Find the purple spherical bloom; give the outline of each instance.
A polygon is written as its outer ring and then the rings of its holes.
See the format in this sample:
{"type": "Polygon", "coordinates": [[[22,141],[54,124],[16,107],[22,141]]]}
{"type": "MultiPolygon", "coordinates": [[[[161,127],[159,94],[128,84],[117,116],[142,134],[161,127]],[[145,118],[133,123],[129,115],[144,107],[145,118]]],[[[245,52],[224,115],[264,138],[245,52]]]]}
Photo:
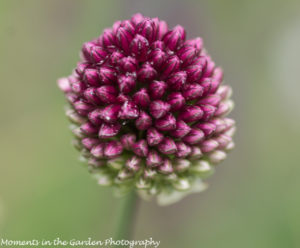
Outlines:
{"type": "Polygon", "coordinates": [[[116,21],[111,28],[106,28],[100,36],[83,44],[80,55],[81,59],[70,76],[58,80],[59,87],[63,92],[69,105],[66,114],[72,123],[72,131],[75,136],[74,146],[80,150],[91,171],[98,176],[100,184],[112,185],[121,190],[134,187],[148,195],[179,195],[199,189],[199,181],[218,163],[226,157],[226,153],[234,147],[232,137],[235,131],[235,121],[226,117],[233,108],[233,103],[230,98],[232,93],[230,86],[222,84],[223,72],[215,63],[205,49],[201,38],[188,39],[185,29],[180,24],[170,29],[166,22],[157,18],[150,18],[137,13],[130,20],[116,21]]]}

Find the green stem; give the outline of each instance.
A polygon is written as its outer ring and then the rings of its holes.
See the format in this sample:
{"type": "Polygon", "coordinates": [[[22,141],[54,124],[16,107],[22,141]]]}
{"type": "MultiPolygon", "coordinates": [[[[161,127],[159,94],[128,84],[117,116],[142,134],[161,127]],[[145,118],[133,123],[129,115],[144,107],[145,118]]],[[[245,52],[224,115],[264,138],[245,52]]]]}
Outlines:
{"type": "Polygon", "coordinates": [[[115,240],[130,240],[132,237],[134,229],[135,217],[137,210],[138,196],[137,196],[135,191],[133,189],[125,198],[123,203],[121,207],[121,210],[119,216],[117,230],[114,241],[115,240]]]}

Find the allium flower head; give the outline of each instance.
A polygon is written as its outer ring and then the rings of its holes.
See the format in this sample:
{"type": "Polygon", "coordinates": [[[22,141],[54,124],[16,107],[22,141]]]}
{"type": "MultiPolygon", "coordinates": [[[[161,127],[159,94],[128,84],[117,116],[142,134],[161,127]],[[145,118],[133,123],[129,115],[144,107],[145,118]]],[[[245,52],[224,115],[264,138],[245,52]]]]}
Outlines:
{"type": "Polygon", "coordinates": [[[170,29],[166,22],[156,18],[145,17],[140,14],[134,14],[130,20],[118,21],[111,28],[105,29],[101,35],[91,41],[84,43],[81,52],[81,59],[70,76],[58,80],[58,84],[70,105],[66,113],[73,124],[72,129],[76,138],[74,144],[81,152],[82,156],[86,159],[91,172],[97,176],[99,184],[115,186],[121,192],[125,192],[134,187],[144,196],[157,195],[160,203],[164,204],[177,200],[187,193],[204,190],[202,179],[211,173],[219,162],[225,159],[227,151],[235,147],[232,139],[235,129],[235,121],[226,117],[233,107],[233,103],[230,99],[231,87],[222,84],[223,74],[221,67],[217,67],[203,47],[203,42],[201,38],[186,40],[186,30],[180,25],[170,29]]]}

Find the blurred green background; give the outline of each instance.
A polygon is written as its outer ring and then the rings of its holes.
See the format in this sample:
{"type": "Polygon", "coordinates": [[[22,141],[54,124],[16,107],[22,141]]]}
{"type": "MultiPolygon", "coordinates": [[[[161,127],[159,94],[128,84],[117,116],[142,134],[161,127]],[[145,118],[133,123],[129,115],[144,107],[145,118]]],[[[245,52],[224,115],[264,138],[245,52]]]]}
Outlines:
{"type": "Polygon", "coordinates": [[[206,46],[214,60],[225,69],[225,81],[233,87],[236,107],[231,116],[237,120],[238,131],[235,137],[236,148],[208,181],[210,186],[206,192],[188,197],[184,200],[170,207],[158,207],[154,202],[141,204],[138,214],[135,239],[151,238],[162,241],[160,247],[251,248],[289,248],[300,247],[300,164],[299,160],[300,120],[300,82],[299,78],[300,64],[300,0],[260,0],[244,1],[240,0],[184,1],[167,0],[163,1],[129,0],[110,1],[76,0],[0,0],[0,115],[0,237],[12,239],[52,239],[58,237],[65,239],[105,239],[112,236],[120,199],[113,198],[111,189],[98,186],[78,160],[78,153],[70,146],[71,136],[63,109],[65,102],[63,95],[56,86],[56,79],[69,74],[77,62],[79,50],[83,42],[99,35],[105,27],[110,26],[115,20],[128,18],[137,11],[152,17],[157,16],[168,21],[171,27],[179,23],[188,29],[188,37],[203,36],[206,46]]]}

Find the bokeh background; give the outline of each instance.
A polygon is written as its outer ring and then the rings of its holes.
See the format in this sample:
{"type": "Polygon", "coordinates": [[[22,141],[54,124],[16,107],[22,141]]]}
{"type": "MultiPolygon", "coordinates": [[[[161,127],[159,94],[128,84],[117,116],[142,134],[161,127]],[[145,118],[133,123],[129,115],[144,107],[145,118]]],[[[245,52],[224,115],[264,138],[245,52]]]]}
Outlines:
{"type": "Polygon", "coordinates": [[[188,197],[183,201],[169,207],[159,207],[153,202],[140,204],[134,239],[152,238],[161,241],[160,247],[253,248],[292,248],[300,247],[300,161],[299,157],[300,139],[300,62],[300,1],[296,0],[230,0],[194,1],[98,0],[0,0],[0,155],[0,237],[12,239],[53,239],[57,237],[64,239],[105,239],[112,236],[117,213],[121,200],[114,198],[110,189],[98,186],[78,160],[78,154],[70,144],[71,136],[63,108],[66,101],[56,85],[56,78],[70,74],[78,59],[78,52],[83,42],[99,35],[105,27],[110,26],[115,20],[129,18],[134,12],[167,20],[171,27],[180,23],[188,29],[188,37],[203,36],[206,46],[214,60],[225,69],[225,81],[233,87],[236,107],[231,116],[237,120],[238,131],[235,137],[236,148],[219,167],[215,175],[208,180],[210,187],[206,192],[188,197]]]}

